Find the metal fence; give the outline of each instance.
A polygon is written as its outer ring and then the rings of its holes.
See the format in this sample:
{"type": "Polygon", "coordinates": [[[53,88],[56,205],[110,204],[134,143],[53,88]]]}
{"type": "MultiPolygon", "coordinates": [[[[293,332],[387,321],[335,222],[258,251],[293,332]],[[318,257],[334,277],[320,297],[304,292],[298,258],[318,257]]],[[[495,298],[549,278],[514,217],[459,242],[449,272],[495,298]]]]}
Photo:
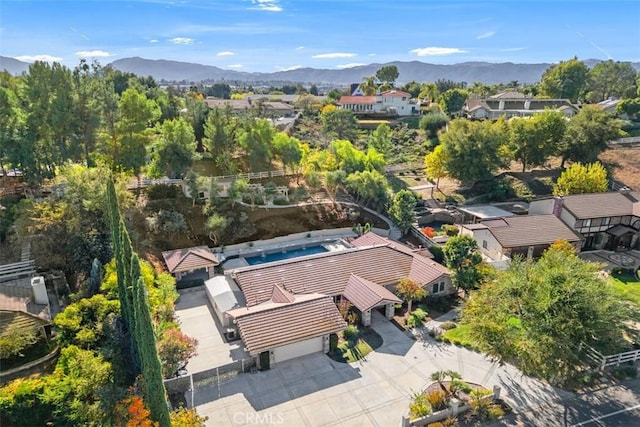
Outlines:
{"type": "Polygon", "coordinates": [[[182,393],[212,384],[219,384],[234,378],[241,373],[246,373],[255,370],[256,362],[254,358],[250,358],[232,362],[226,365],[221,366],[175,378],[165,379],[164,384],[168,393],[182,393]]]}

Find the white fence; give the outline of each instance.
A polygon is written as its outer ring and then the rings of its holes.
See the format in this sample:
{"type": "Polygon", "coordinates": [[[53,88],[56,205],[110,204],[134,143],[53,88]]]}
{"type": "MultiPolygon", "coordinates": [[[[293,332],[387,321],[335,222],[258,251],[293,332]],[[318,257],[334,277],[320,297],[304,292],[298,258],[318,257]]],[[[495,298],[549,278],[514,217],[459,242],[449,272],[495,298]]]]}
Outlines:
{"type": "Polygon", "coordinates": [[[626,138],[621,138],[611,141],[608,142],[608,145],[612,147],[620,147],[633,146],[637,144],[640,144],[640,137],[628,137],[626,138]]]}
{"type": "Polygon", "coordinates": [[[604,370],[605,368],[614,366],[617,367],[624,363],[635,363],[640,360],[640,349],[629,351],[607,356],[603,355],[596,350],[588,346],[586,354],[588,358],[597,365],[600,370],[604,370]]]}

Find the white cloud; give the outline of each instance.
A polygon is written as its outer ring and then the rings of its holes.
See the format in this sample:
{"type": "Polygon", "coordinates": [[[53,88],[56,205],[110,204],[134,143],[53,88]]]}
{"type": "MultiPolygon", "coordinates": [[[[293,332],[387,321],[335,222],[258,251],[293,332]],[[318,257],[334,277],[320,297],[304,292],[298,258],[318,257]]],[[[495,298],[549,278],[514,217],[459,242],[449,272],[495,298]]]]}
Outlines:
{"type": "Polygon", "coordinates": [[[81,51],[75,52],[75,55],[79,57],[85,58],[90,57],[108,57],[114,55],[110,53],[105,51],[99,50],[95,50],[93,51],[81,51]]]}
{"type": "Polygon", "coordinates": [[[156,43],[160,42],[156,39],[153,39],[149,40],[149,43],[156,43]]]}
{"type": "Polygon", "coordinates": [[[315,59],[323,59],[342,58],[347,58],[356,56],[356,54],[354,53],[345,53],[338,52],[334,53],[330,53],[313,55],[312,58],[315,59]]]}
{"type": "Polygon", "coordinates": [[[439,56],[455,54],[460,53],[466,53],[467,51],[457,48],[433,47],[427,47],[425,48],[419,48],[411,50],[410,53],[414,53],[418,56],[439,56]]]}
{"type": "Polygon", "coordinates": [[[292,66],[286,67],[276,66],[275,68],[279,71],[291,71],[296,70],[302,68],[302,65],[294,65],[292,66]]]}
{"type": "Polygon", "coordinates": [[[357,67],[366,65],[368,64],[360,63],[349,63],[347,64],[337,65],[336,68],[339,69],[344,69],[357,67]]]}
{"type": "Polygon", "coordinates": [[[54,62],[60,62],[64,59],[63,58],[50,55],[43,54],[41,55],[26,55],[14,57],[16,59],[25,62],[33,62],[37,61],[54,62]]]}
{"type": "Polygon", "coordinates": [[[369,57],[373,57],[377,55],[374,53],[369,53],[368,55],[369,57]]]}
{"type": "Polygon", "coordinates": [[[477,39],[483,39],[492,37],[497,33],[494,31],[488,31],[486,32],[481,34],[477,36],[477,39]]]}
{"type": "Polygon", "coordinates": [[[245,66],[242,64],[231,64],[226,67],[230,68],[235,69],[243,68],[245,66]]]}
{"type": "Polygon", "coordinates": [[[252,0],[251,3],[256,6],[250,9],[255,9],[272,12],[280,12],[284,9],[278,5],[278,0],[252,0]]]}
{"type": "Polygon", "coordinates": [[[185,37],[174,37],[176,38],[169,39],[169,41],[175,44],[182,44],[187,45],[192,44],[195,40],[191,38],[185,37]]]}
{"type": "Polygon", "coordinates": [[[303,46],[299,46],[294,50],[302,50],[306,47],[303,46]]]}
{"type": "Polygon", "coordinates": [[[235,54],[234,52],[230,51],[220,51],[222,52],[218,52],[217,55],[218,56],[222,57],[223,56],[234,56],[235,54]]]}
{"type": "Polygon", "coordinates": [[[500,51],[505,52],[513,52],[525,50],[525,48],[523,47],[516,47],[514,48],[508,48],[500,49],[500,51]]]}

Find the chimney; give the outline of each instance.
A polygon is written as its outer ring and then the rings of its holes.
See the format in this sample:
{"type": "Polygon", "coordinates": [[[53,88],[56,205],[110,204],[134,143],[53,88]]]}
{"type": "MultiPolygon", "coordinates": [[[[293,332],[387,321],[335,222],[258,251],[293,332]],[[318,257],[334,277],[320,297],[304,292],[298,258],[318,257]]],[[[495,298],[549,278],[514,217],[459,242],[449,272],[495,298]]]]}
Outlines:
{"type": "Polygon", "coordinates": [[[554,198],[554,202],[552,212],[556,217],[560,218],[563,206],[563,197],[561,196],[557,196],[555,197],[554,198]]]}

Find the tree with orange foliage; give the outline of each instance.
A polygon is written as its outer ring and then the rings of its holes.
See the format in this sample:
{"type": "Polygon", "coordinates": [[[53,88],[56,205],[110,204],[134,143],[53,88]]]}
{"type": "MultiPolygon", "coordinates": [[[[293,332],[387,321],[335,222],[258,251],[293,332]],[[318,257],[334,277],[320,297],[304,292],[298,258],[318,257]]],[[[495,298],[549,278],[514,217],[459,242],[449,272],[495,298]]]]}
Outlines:
{"type": "Polygon", "coordinates": [[[114,412],[114,425],[120,427],[158,427],[159,423],[152,420],[149,418],[151,412],[145,406],[142,397],[136,395],[132,395],[121,400],[117,403],[114,412]]]}

